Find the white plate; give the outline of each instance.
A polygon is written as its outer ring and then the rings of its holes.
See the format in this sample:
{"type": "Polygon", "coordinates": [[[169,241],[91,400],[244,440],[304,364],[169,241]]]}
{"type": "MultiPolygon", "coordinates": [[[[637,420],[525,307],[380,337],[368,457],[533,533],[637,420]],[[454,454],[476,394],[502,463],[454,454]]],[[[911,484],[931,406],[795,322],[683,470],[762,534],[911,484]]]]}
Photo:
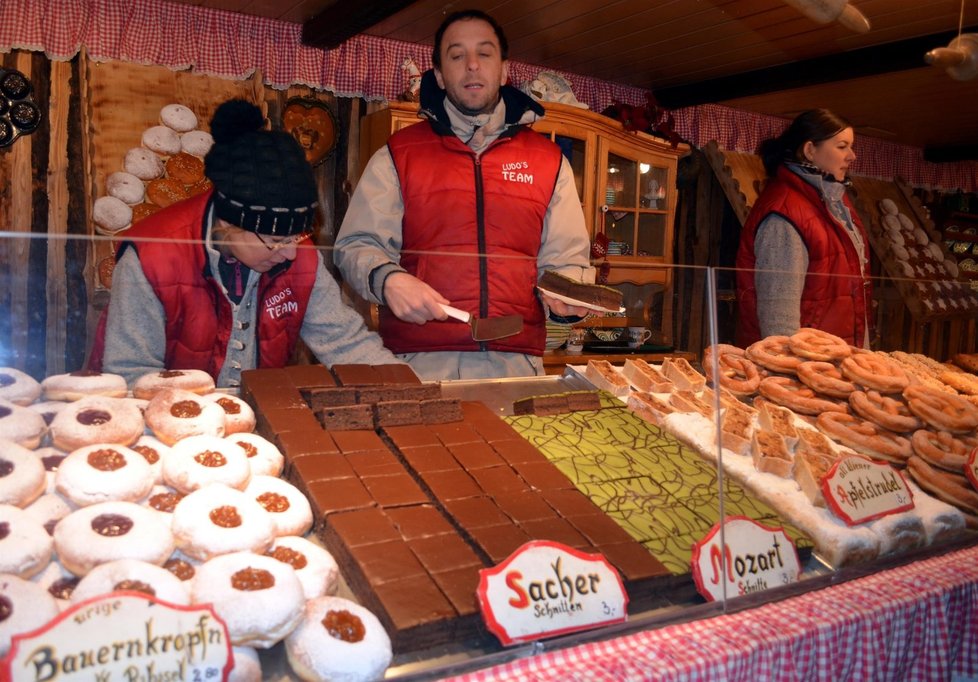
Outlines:
{"type": "Polygon", "coordinates": [[[596,311],[604,312],[623,313],[626,309],[623,307],[616,309],[610,309],[561,295],[538,286],[537,289],[556,299],[569,305],[580,306],[596,311]]]}

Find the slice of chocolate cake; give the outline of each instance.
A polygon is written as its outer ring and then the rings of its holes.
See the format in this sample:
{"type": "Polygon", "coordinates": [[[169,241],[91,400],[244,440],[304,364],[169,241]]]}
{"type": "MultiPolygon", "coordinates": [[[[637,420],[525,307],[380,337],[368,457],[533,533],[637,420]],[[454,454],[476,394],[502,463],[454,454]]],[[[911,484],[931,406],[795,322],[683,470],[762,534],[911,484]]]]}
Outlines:
{"type": "Polygon", "coordinates": [[[325,407],[317,412],[317,417],[325,430],[347,430],[370,429],[374,428],[374,414],[370,405],[347,405],[339,406],[325,407]]]}
{"type": "Polygon", "coordinates": [[[592,306],[613,312],[621,311],[623,297],[622,292],[611,287],[580,282],[550,270],[545,270],[538,282],[538,287],[544,291],[585,303],[592,306]]]}

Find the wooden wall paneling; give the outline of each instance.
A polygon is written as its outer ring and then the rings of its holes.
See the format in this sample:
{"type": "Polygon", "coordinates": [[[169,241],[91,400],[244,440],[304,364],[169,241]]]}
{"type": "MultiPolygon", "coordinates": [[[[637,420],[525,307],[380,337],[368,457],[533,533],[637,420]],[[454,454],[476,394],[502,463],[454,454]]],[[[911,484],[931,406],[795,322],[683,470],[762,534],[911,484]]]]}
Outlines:
{"type": "Polygon", "coordinates": [[[50,66],[50,89],[48,111],[50,138],[48,153],[47,195],[48,199],[47,231],[49,236],[46,270],[47,290],[47,328],[45,348],[47,374],[60,374],[66,371],[67,324],[68,314],[66,276],[66,239],[68,223],[68,147],[71,63],[62,61],[51,61],[50,66]]]}
{"type": "Polygon", "coordinates": [[[89,137],[86,123],[89,119],[84,103],[86,99],[84,57],[80,54],[70,62],[68,113],[67,122],[67,157],[66,180],[67,189],[65,263],[67,319],[65,329],[66,338],[65,357],[66,371],[72,371],[81,368],[87,355],[88,343],[87,335],[90,306],[89,295],[91,291],[87,277],[91,252],[87,216],[91,214],[92,201],[86,176],[89,137]]]}
{"type": "Polygon", "coordinates": [[[64,282],[49,282],[47,270],[48,241],[45,237],[48,232],[49,201],[48,192],[51,127],[50,95],[51,87],[49,62],[43,53],[30,52],[30,79],[32,83],[34,100],[43,113],[41,125],[30,135],[31,147],[29,176],[31,209],[30,216],[30,229],[32,236],[28,243],[27,299],[26,303],[28,312],[26,332],[28,339],[26,366],[28,372],[36,377],[45,377],[48,373],[46,367],[46,342],[48,313],[46,301],[46,292],[49,287],[60,287],[64,282]]]}

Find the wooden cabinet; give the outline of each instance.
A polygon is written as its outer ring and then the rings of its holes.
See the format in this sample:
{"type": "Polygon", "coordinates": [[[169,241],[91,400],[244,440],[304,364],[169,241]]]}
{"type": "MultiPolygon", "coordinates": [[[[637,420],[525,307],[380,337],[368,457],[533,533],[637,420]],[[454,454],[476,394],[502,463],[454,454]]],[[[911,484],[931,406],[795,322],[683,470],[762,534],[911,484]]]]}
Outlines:
{"type": "MultiPolygon", "coordinates": [[[[547,115],[534,125],[534,129],[549,136],[562,150],[571,163],[592,242],[597,234],[604,233],[610,244],[607,260],[611,266],[608,283],[658,284],[667,287],[671,280],[674,222],[677,197],[676,176],[678,159],[689,150],[684,144],[674,149],[668,143],[643,133],[626,131],[620,123],[589,110],[555,103],[545,103],[547,115]]],[[[418,122],[416,103],[391,102],[388,107],[366,116],[361,125],[360,157],[363,164],[384,144],[391,133],[418,122]]],[[[598,259],[594,265],[601,265],[604,259],[598,259]]]]}

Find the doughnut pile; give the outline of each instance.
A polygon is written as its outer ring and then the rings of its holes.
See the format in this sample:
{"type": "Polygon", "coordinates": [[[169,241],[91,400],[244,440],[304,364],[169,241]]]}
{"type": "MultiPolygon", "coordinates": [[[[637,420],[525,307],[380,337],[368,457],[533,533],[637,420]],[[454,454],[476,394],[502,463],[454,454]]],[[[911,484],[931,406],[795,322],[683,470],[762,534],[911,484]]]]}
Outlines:
{"type": "Polygon", "coordinates": [[[198,129],[198,116],[187,106],[175,103],[164,106],[160,111],[159,124],[151,126],[141,134],[139,145],[130,149],[122,162],[122,168],[105,178],[105,194],[96,199],[93,209],[93,219],[96,231],[102,234],[113,235],[128,228],[163,207],[210,189],[211,184],[204,175],[204,158],[214,143],[210,133],[198,129]]]}

